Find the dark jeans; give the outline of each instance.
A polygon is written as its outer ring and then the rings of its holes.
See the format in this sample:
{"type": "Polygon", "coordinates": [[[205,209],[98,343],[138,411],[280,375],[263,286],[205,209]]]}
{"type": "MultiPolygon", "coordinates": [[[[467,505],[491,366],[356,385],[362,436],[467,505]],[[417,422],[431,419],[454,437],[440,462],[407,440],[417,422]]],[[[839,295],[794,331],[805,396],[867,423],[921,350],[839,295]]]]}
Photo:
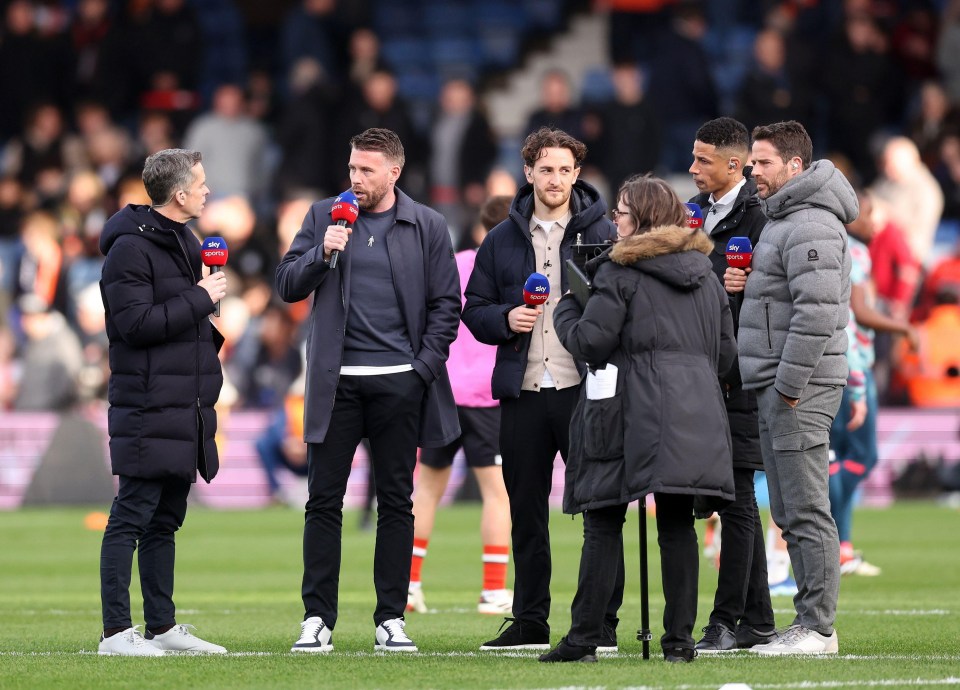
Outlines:
{"type": "Polygon", "coordinates": [[[735,500],[719,512],[723,531],[723,540],[717,588],[714,601],[714,607],[709,619],[711,624],[722,624],[734,631],[738,623],[765,631],[773,629],[775,624],[768,586],[764,540],[764,531],[761,523],[754,490],[754,470],[734,468],[735,500]]]}
{"type": "Polygon", "coordinates": [[[415,371],[371,376],[341,376],[328,432],[324,443],[308,444],[308,499],[306,506],[303,548],[304,568],[302,595],[306,617],[320,616],[332,630],[337,621],[343,501],[355,451],[362,438],[369,437],[376,488],[378,514],[374,566],[374,582],[377,598],[374,620],[376,625],[390,619],[403,617],[407,598],[414,526],[412,509],[413,473],[416,462],[421,405],[426,389],[424,382],[415,371]]]}
{"type": "Polygon", "coordinates": [[[522,391],[517,399],[501,400],[501,419],[500,444],[504,482],[510,501],[512,545],[515,567],[513,612],[516,619],[549,630],[551,563],[549,532],[549,497],[552,487],[554,461],[558,451],[565,460],[569,449],[569,424],[578,396],[579,386],[560,390],[547,388],[539,392],[522,391]]]}
{"type": "Polygon", "coordinates": [[[664,608],[663,623],[665,632],[661,638],[662,649],[677,648],[693,649],[694,645],[692,634],[697,612],[699,550],[694,520],[692,495],[655,493],[658,540],[661,557],[661,571],[664,596],[664,608]]]}
{"type": "Polygon", "coordinates": [[[584,535],[577,591],[571,607],[572,624],[567,636],[568,644],[579,647],[596,647],[601,641],[609,638],[609,628],[615,631],[618,623],[617,612],[622,601],[624,582],[624,565],[622,532],[627,508],[627,503],[587,511],[583,513],[584,535]]]}
{"type": "Polygon", "coordinates": [[[191,483],[178,479],[149,480],[120,476],[118,496],[114,500],[102,542],[100,564],[103,625],[105,629],[132,627],[129,593],[134,551],[139,548],[138,562],[145,621],[148,630],[175,624],[175,606],[172,598],[174,585],[175,544],[174,534],[184,522],[191,483]]]}

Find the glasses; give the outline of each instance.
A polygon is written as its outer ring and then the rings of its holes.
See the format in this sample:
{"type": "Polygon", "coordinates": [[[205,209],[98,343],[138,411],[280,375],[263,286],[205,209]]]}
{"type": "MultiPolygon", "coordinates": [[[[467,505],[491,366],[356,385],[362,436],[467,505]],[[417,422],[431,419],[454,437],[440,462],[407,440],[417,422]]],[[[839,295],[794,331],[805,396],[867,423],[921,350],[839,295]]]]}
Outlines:
{"type": "Polygon", "coordinates": [[[611,219],[615,222],[621,217],[630,215],[630,211],[621,211],[618,209],[612,209],[609,214],[611,219]]]}

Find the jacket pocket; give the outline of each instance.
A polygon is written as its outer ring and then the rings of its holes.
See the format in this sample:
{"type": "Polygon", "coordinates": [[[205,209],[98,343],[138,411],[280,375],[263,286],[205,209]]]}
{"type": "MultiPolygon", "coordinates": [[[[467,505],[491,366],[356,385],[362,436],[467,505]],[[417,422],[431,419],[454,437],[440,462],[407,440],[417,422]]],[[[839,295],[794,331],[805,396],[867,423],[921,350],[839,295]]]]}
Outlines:
{"type": "Polygon", "coordinates": [[[616,394],[614,397],[598,400],[585,400],[583,422],[584,454],[586,460],[592,462],[604,462],[623,459],[624,452],[622,397],[616,394]]]}
{"type": "Polygon", "coordinates": [[[829,443],[829,432],[825,430],[801,430],[799,431],[789,432],[772,438],[772,446],[775,451],[805,451],[821,445],[825,445],[829,443]]]}
{"type": "Polygon", "coordinates": [[[768,300],[765,300],[764,303],[765,321],[765,325],[768,344],[768,349],[773,349],[772,342],[771,326],[770,311],[770,304],[768,300]]]}

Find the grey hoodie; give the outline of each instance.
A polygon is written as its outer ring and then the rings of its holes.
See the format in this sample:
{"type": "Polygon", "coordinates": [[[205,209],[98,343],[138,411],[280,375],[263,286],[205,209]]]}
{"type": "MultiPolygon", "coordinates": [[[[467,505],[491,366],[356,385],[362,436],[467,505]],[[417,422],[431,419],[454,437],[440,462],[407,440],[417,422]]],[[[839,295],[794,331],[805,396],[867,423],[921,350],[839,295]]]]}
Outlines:
{"type": "Polygon", "coordinates": [[[777,391],[791,398],[800,398],[807,384],[844,385],[847,377],[847,339],[844,328],[848,321],[851,265],[844,225],[856,219],[859,209],[855,192],[844,176],[830,161],[820,160],[761,203],[764,213],[769,220],[753,253],[752,271],[747,280],[741,315],[738,342],[742,379],[746,390],[774,385],[777,391]]]}

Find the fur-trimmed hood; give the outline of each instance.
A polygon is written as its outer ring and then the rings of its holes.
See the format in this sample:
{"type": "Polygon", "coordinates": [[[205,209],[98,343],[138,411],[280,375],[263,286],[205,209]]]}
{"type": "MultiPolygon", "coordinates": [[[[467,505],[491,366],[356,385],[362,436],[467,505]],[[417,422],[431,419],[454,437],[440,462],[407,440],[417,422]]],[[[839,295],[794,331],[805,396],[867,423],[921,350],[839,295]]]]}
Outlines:
{"type": "Polygon", "coordinates": [[[712,272],[712,265],[708,257],[715,247],[708,235],[701,230],[692,231],[688,228],[676,226],[661,226],[644,233],[620,239],[609,252],[609,257],[612,262],[644,272],[679,289],[690,290],[697,289],[712,272]]]}

